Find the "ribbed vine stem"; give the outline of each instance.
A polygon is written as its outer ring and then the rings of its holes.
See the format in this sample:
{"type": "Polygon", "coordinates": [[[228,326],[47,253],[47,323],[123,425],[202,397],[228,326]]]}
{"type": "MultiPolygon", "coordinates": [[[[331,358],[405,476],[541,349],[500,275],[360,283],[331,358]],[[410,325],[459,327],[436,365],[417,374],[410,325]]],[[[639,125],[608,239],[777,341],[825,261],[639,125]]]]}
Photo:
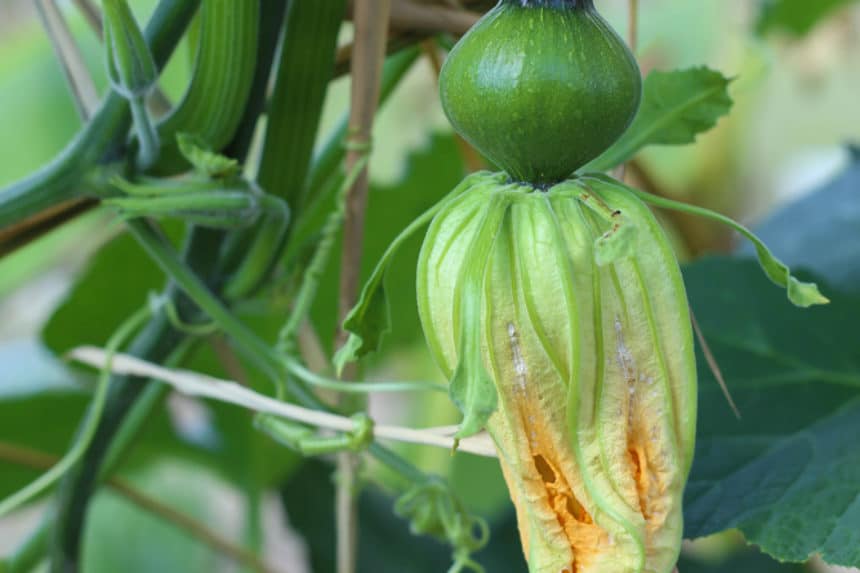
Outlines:
{"type": "MultiPolygon", "coordinates": [[[[80,463],[66,476],[60,488],[57,500],[57,517],[52,546],[52,571],[72,570],[79,565],[80,548],[89,501],[105,474],[105,462],[110,469],[122,453],[117,445],[118,434],[123,441],[129,439],[121,428],[125,428],[129,413],[137,409],[138,399],[146,391],[147,385],[129,376],[115,376],[111,379],[109,392],[103,416],[88,449],[80,463]]],[[[130,345],[127,352],[138,357],[161,363],[174,353],[185,337],[171,323],[165,312],[161,311],[156,313],[130,345]]],[[[214,261],[211,254],[220,242],[221,234],[210,230],[196,229],[190,233],[184,258],[192,264],[196,272],[206,276],[214,261]]],[[[194,306],[174,288],[168,288],[167,296],[184,314],[194,306]]]]}
{"type": "MultiPolygon", "coordinates": [[[[51,162],[31,175],[0,190],[0,241],[14,241],[17,235],[25,232],[33,226],[33,220],[49,218],[60,219],[57,212],[77,205],[72,200],[81,197],[84,191],[82,183],[94,166],[103,161],[124,145],[132,121],[127,100],[112,91],[92,119],[66,148],[51,162]]],[[[165,64],[185,30],[199,4],[199,0],[161,0],[146,28],[145,36],[156,64],[160,68],[165,64]]]]}

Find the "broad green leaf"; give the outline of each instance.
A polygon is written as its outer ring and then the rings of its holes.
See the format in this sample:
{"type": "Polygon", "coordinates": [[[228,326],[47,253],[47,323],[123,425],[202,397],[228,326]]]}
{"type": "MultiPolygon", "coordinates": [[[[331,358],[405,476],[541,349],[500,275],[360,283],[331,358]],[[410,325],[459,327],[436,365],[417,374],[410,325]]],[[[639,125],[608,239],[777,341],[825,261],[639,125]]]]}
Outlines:
{"type": "Polygon", "coordinates": [[[756,28],[759,34],[766,34],[773,31],[780,31],[785,32],[795,37],[802,37],[808,33],[824,18],[840,7],[849,4],[856,0],[760,0],[761,5],[756,28]]]}
{"type": "Polygon", "coordinates": [[[27,287],[27,283],[46,273],[60,265],[67,266],[84,259],[93,253],[100,245],[105,219],[102,213],[93,212],[84,214],[36,240],[10,253],[4,253],[0,259],[0,299],[8,305],[8,296],[21,287],[27,287]]]}
{"type": "Polygon", "coordinates": [[[699,361],[700,413],[696,454],[685,500],[686,537],[698,537],[730,528],[739,528],[750,541],[781,561],[803,562],[817,552],[830,564],[860,567],[860,447],[860,347],[856,343],[856,325],[860,319],[860,298],[835,294],[831,305],[798,310],[772,294],[771,288],[753,262],[713,258],[686,268],[685,276],[693,310],[744,418],[735,420],[700,352],[699,361]]]}
{"type": "Polygon", "coordinates": [[[720,73],[703,67],[668,72],[654,71],[645,79],[642,103],[638,114],[629,128],[607,151],[579,171],[606,171],[630,159],[643,148],[650,145],[682,145],[694,142],[698,134],[710,130],[720,118],[728,114],[733,104],[727,89],[731,81],[720,73]]]}
{"type": "Polygon", "coordinates": [[[717,560],[702,560],[682,555],[678,564],[678,570],[684,573],[803,573],[807,569],[802,565],[785,563],[781,563],[757,551],[753,548],[745,548],[736,553],[730,553],[717,560]]]}

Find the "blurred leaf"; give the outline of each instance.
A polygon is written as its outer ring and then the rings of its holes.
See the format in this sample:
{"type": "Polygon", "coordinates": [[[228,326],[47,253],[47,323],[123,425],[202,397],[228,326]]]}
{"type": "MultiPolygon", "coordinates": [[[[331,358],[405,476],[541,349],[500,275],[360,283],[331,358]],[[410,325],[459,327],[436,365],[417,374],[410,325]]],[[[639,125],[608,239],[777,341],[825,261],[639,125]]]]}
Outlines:
{"type": "MultiPolygon", "coordinates": [[[[34,20],[29,28],[25,19],[14,26],[4,26],[4,41],[0,51],[0,118],[6,134],[0,141],[0,185],[4,185],[33,171],[62,149],[80,127],[80,122],[67,84],[49,44],[34,20]],[[38,130],[32,126],[44,126],[38,130]]],[[[83,52],[91,70],[101,70],[100,49],[85,44],[83,52]]],[[[7,24],[12,18],[4,17],[7,24]]],[[[99,76],[99,85],[104,83],[99,76]]]]}
{"type": "Polygon", "coordinates": [[[124,233],[106,244],[90,261],[63,302],[55,311],[43,329],[42,336],[47,346],[56,353],[61,353],[81,344],[104,344],[121,321],[146,302],[148,293],[162,289],[165,281],[161,272],[138,245],[130,235],[124,233]]]}
{"type": "Polygon", "coordinates": [[[678,564],[678,570],[683,573],[802,573],[807,569],[802,565],[781,563],[751,548],[744,548],[739,552],[728,556],[715,562],[703,561],[682,554],[678,564]]]}
{"type": "MultiPolygon", "coordinates": [[[[58,457],[68,449],[75,436],[90,399],[90,394],[82,389],[74,386],[58,387],[49,377],[40,381],[34,378],[26,392],[10,386],[0,385],[0,442],[19,448],[28,449],[58,457]]],[[[120,468],[121,473],[132,472],[148,466],[154,461],[167,457],[181,458],[221,472],[230,478],[230,472],[224,469],[226,463],[221,463],[210,454],[177,438],[171,421],[164,408],[158,408],[153,416],[147,422],[132,451],[120,468]]],[[[43,471],[8,462],[0,461],[0,498],[25,485],[43,471]]]]}
{"type": "MultiPolygon", "coordinates": [[[[0,442],[20,448],[25,448],[59,456],[67,449],[89,400],[89,395],[79,390],[54,390],[48,392],[8,397],[0,397],[0,442]]],[[[4,498],[37,477],[42,472],[17,464],[0,461],[0,498],[4,498]]]]}
{"type": "MultiPolygon", "coordinates": [[[[87,522],[81,570],[90,573],[149,573],[153,571],[178,572],[225,571],[217,553],[175,526],[153,514],[140,509],[125,498],[107,488],[95,497],[87,522]]],[[[223,535],[225,519],[219,513],[219,505],[212,501],[224,497],[223,488],[213,480],[201,477],[201,469],[191,464],[161,464],[133,477],[135,488],[156,498],[161,502],[205,524],[223,535]]]]}
{"type": "Polygon", "coordinates": [[[698,135],[713,128],[720,118],[728,114],[733,104],[727,90],[731,80],[720,73],[703,67],[666,72],[658,71],[651,72],[644,82],[643,98],[638,114],[629,128],[606,152],[581,169],[581,171],[606,171],[630,159],[643,148],[650,145],[680,145],[693,143],[698,135]]]}
{"type": "MultiPolygon", "coordinates": [[[[71,376],[54,357],[34,341],[21,340],[0,345],[0,364],[5,365],[0,375],[0,441],[8,446],[32,449],[56,455],[64,452],[89,400],[89,395],[71,383],[71,376]]],[[[21,487],[37,476],[39,472],[16,464],[0,461],[0,500],[21,487]]]]}
{"type": "Polygon", "coordinates": [[[101,244],[103,237],[101,232],[104,228],[104,217],[98,212],[86,213],[33,241],[0,258],[0,299],[21,287],[32,288],[30,281],[42,279],[51,271],[60,268],[73,268],[93,253],[101,244]]]}
{"type": "Polygon", "coordinates": [[[822,19],[839,7],[848,4],[855,0],[762,0],[757,25],[757,33],[762,34],[778,30],[788,33],[796,37],[802,37],[812,30],[822,19]]]}
{"type": "Polygon", "coordinates": [[[772,286],[753,262],[712,258],[686,268],[685,277],[693,309],[744,418],[735,420],[703,358],[699,356],[700,411],[696,456],[685,500],[685,536],[694,538],[730,528],[739,528],[750,541],[780,560],[802,562],[817,552],[829,563],[848,566],[860,566],[860,399],[860,347],[856,343],[856,325],[860,319],[860,299],[826,290],[833,297],[830,305],[808,309],[797,309],[773,293],[772,286]]]}
{"type": "MultiPolygon", "coordinates": [[[[790,266],[807,268],[822,276],[835,286],[846,291],[857,292],[860,287],[860,186],[860,149],[856,148],[852,151],[852,161],[845,171],[824,187],[786,206],[770,216],[756,227],[756,231],[765,242],[778,247],[780,257],[790,266]]],[[[752,255],[753,249],[745,244],[740,252],[745,255],[752,255]]]]}

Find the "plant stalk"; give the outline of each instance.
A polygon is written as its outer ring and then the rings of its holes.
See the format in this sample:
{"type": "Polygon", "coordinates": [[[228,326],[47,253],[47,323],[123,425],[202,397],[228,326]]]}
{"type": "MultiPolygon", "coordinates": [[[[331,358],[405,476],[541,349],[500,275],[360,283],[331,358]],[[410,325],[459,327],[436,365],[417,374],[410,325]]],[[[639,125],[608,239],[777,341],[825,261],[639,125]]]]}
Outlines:
{"type": "Polygon", "coordinates": [[[82,55],[60,10],[54,0],[37,0],[35,3],[40,17],[51,41],[55,52],[61,64],[72,94],[79,115],[85,122],[92,116],[98,106],[98,95],[92,78],[87,68],[82,55]]]}
{"type": "Polygon", "coordinates": [[[628,0],[628,41],[631,51],[636,56],[638,48],[639,16],[639,0],[628,0]]]}
{"type": "MultiPolygon", "coordinates": [[[[349,173],[370,153],[373,123],[379,101],[382,72],[386,49],[391,0],[356,0],[354,7],[355,41],[351,66],[352,80],[350,118],[345,172],[349,173]]],[[[343,346],[349,335],[340,325],[356,302],[360,286],[361,259],[363,247],[365,216],[369,184],[368,169],[364,166],[346,196],[339,296],[339,326],[335,347],[343,346]]],[[[343,452],[337,456],[337,469],[338,475],[335,504],[337,536],[337,573],[355,573],[357,560],[357,519],[356,472],[359,459],[355,454],[343,452]]],[[[347,378],[356,379],[357,370],[351,367],[344,373],[347,378]]]]}
{"type": "MultiPolygon", "coordinates": [[[[57,523],[54,534],[52,550],[52,571],[65,573],[78,570],[81,544],[89,501],[98,485],[106,458],[115,459],[117,453],[112,448],[115,435],[147,385],[132,377],[114,376],[111,380],[105,411],[90,446],[80,462],[64,479],[59,490],[57,501],[57,523]]],[[[164,361],[186,337],[172,326],[165,312],[158,311],[130,345],[129,353],[139,357],[158,362],[164,361]]],[[[196,229],[190,235],[185,255],[204,277],[212,254],[220,241],[220,233],[196,229]]],[[[168,295],[177,305],[180,310],[187,312],[194,306],[185,298],[179,296],[175,288],[168,288],[168,295]]]]}

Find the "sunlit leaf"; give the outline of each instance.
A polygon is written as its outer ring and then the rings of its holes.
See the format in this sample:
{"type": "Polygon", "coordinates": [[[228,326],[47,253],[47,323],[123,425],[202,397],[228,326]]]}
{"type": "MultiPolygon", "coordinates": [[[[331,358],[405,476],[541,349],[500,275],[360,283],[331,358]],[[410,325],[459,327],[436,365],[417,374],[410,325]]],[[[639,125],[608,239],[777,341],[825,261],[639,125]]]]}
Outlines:
{"type": "Polygon", "coordinates": [[[733,104],[728,89],[731,80],[718,72],[704,67],[682,70],[652,72],[644,81],[642,105],[630,128],[605,153],[584,167],[581,171],[606,171],[630,159],[643,148],[650,145],[681,145],[693,143],[698,135],[713,128],[720,118],[728,114],[733,104]]]}

